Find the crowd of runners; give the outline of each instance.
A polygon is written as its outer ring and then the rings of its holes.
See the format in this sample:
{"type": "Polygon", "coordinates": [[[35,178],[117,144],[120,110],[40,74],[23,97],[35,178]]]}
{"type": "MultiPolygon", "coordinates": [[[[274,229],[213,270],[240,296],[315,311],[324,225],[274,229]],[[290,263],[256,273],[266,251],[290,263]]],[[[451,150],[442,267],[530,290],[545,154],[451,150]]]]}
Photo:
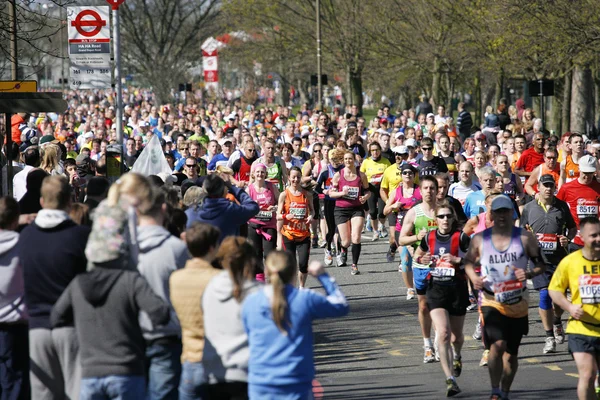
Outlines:
{"type": "Polygon", "coordinates": [[[122,148],[117,141],[113,98],[103,93],[68,92],[69,109],[63,114],[17,114],[12,119],[12,147],[4,146],[3,166],[10,160],[15,174],[11,183],[3,167],[3,190],[12,185],[13,197],[0,198],[0,265],[0,340],[3,353],[0,386],[2,397],[44,399],[74,398],[175,399],[309,399],[314,375],[311,320],[345,315],[349,310],[345,298],[324,267],[344,267],[360,281],[362,238],[390,243],[380,262],[397,263],[407,301],[415,301],[423,339],[423,363],[441,362],[448,398],[461,392],[457,380],[461,374],[466,312],[480,313],[472,336],[485,346],[480,364],[490,369],[491,399],[509,399],[522,337],[528,333],[529,290],[539,291],[539,313],[546,336],[539,352],[553,353],[566,339],[579,373],[578,399],[595,399],[600,355],[600,185],[599,142],[579,133],[550,134],[521,99],[513,106],[502,99],[496,110],[489,109],[483,126],[475,126],[465,104],[460,103],[456,120],[423,99],[414,109],[392,111],[384,105],[373,120],[366,120],[354,105],[325,112],[302,107],[294,113],[289,107],[261,108],[239,103],[154,105],[149,92],[132,93],[124,110],[125,142],[122,148]],[[127,169],[132,168],[152,138],[157,137],[171,172],[148,176],[128,172],[112,184],[108,177],[108,151],[116,147],[127,169]],[[328,296],[305,289],[308,275],[318,278],[328,296]]]}

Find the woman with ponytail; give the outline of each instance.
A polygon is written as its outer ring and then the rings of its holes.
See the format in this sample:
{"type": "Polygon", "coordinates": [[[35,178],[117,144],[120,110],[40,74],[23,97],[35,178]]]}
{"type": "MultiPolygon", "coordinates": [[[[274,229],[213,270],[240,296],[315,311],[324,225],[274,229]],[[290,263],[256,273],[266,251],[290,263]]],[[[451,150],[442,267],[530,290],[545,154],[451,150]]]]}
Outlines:
{"type": "Polygon", "coordinates": [[[212,279],[204,291],[202,302],[204,313],[205,341],[202,362],[205,370],[207,385],[207,399],[236,400],[246,399],[248,391],[248,338],[241,320],[241,314],[242,302],[247,296],[260,288],[261,284],[254,280],[254,272],[258,264],[262,264],[262,259],[258,259],[251,243],[242,237],[226,237],[222,243],[215,259],[224,270],[212,279]]]}
{"type": "Polygon", "coordinates": [[[307,400],[312,398],[312,381],[315,375],[313,359],[313,343],[312,320],[320,318],[345,316],[349,309],[347,302],[334,279],[329,276],[320,262],[312,261],[308,268],[308,273],[319,280],[326,292],[326,296],[310,290],[297,290],[294,285],[297,274],[297,266],[294,258],[289,252],[274,251],[266,258],[265,271],[271,284],[248,296],[242,307],[242,320],[248,336],[250,352],[248,382],[248,391],[250,400],[267,399],[307,400]]]}

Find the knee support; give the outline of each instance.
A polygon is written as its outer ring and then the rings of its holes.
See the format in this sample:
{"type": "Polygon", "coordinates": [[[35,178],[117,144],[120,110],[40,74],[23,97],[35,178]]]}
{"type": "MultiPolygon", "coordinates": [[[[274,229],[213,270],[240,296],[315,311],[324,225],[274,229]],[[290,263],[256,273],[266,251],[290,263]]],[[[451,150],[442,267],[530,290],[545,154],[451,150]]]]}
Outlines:
{"type": "Polygon", "coordinates": [[[543,310],[551,310],[553,305],[552,301],[549,295],[547,287],[539,291],[539,308],[543,310]]]}
{"type": "Polygon", "coordinates": [[[402,246],[400,252],[400,268],[402,272],[411,272],[412,270],[412,258],[409,251],[406,246],[402,246]]]}

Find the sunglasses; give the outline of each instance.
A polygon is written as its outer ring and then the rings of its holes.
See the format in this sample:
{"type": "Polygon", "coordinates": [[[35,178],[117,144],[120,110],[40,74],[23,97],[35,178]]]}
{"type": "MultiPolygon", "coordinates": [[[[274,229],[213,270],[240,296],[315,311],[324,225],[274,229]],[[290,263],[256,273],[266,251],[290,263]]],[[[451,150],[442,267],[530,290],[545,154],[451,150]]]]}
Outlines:
{"type": "Polygon", "coordinates": [[[433,149],[430,147],[422,147],[421,149],[424,151],[429,151],[433,149]]]}
{"type": "Polygon", "coordinates": [[[183,151],[190,149],[187,147],[183,147],[185,148],[181,148],[178,150],[183,151]]]}
{"type": "Polygon", "coordinates": [[[196,164],[185,164],[186,167],[192,168],[196,166],[196,164]]]}
{"type": "Polygon", "coordinates": [[[451,214],[439,214],[441,215],[436,215],[436,218],[441,219],[452,219],[453,217],[453,215],[451,214]]]}
{"type": "Polygon", "coordinates": [[[255,149],[249,149],[246,151],[251,152],[255,152],[255,149]]]}
{"type": "Polygon", "coordinates": [[[414,175],[414,172],[410,171],[404,171],[403,170],[402,175],[414,175]]]}

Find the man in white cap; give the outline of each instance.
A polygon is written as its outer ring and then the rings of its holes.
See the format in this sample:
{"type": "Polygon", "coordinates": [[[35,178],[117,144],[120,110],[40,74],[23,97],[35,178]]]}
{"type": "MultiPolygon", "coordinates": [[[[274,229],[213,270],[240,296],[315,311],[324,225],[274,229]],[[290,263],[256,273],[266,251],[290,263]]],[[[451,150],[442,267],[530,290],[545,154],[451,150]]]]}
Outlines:
{"type": "Polygon", "coordinates": [[[418,159],[420,159],[422,155],[416,151],[416,150],[418,146],[417,141],[413,138],[412,138],[405,140],[405,141],[404,145],[407,147],[408,151],[408,157],[405,161],[409,163],[414,166],[418,165],[418,159]]]}
{"type": "MultiPolygon", "coordinates": [[[[579,158],[579,177],[575,180],[562,185],[556,197],[560,200],[565,201],[569,206],[572,215],[579,230],[579,220],[588,217],[598,217],[599,213],[600,197],[600,184],[595,178],[597,167],[597,160],[589,154],[579,158]]],[[[570,252],[581,249],[584,244],[578,230],[578,232],[573,241],[569,245],[570,252]]]]}

